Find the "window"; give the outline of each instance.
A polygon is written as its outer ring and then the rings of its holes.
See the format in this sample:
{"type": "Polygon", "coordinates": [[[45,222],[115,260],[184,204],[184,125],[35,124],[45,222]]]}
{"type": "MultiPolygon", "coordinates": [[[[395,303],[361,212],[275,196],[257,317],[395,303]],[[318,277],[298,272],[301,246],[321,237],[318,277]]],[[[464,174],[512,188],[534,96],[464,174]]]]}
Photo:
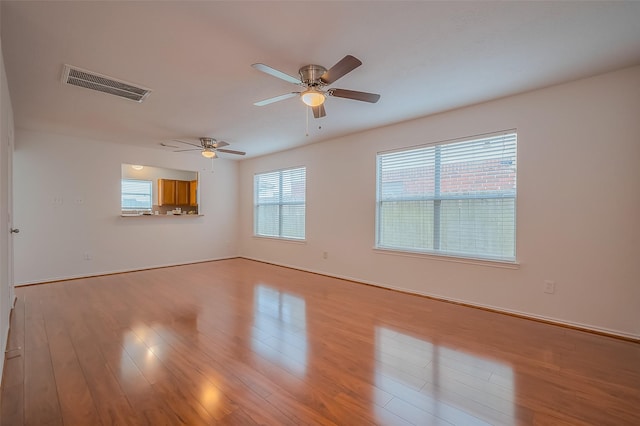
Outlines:
{"type": "Polygon", "coordinates": [[[121,191],[121,210],[151,211],[152,207],[152,182],[145,180],[122,179],[121,182],[122,186],[121,191]]]}
{"type": "Polygon", "coordinates": [[[283,170],[254,175],[254,235],[260,236],[295,239],[305,239],[305,203],[306,181],[306,167],[283,170]]]}
{"type": "Polygon", "coordinates": [[[474,258],[515,261],[516,150],[517,136],[514,131],[386,153],[379,153],[377,157],[377,181],[376,248],[430,253],[474,258]]]}

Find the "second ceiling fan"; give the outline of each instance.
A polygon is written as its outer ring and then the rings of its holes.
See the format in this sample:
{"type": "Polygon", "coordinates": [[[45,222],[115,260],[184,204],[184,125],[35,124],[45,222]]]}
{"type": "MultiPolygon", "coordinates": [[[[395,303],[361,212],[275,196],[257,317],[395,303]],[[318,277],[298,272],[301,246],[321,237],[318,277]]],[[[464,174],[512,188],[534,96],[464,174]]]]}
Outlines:
{"type": "Polygon", "coordinates": [[[333,83],[362,64],[362,62],[353,56],[347,55],[328,70],[320,65],[306,65],[299,69],[299,79],[261,63],[252,64],[252,67],[262,72],[291,83],[301,86],[306,90],[288,93],[253,103],[257,106],[263,106],[299,95],[305,104],[311,107],[315,118],[320,118],[326,116],[324,102],[327,96],[343,98],[372,103],[376,103],[380,99],[380,95],[371,93],[335,88],[325,88],[333,83]]]}
{"type": "MultiPolygon", "coordinates": [[[[239,155],[245,155],[245,152],[221,148],[229,145],[230,144],[224,141],[219,141],[213,138],[207,137],[199,137],[200,145],[197,145],[193,143],[175,139],[173,141],[193,146],[194,148],[180,149],[174,150],[174,152],[201,151],[201,155],[206,158],[218,158],[220,152],[225,153],[239,155]]],[[[180,148],[179,146],[171,145],[161,142],[160,144],[165,147],[176,148],[180,148]]]]}

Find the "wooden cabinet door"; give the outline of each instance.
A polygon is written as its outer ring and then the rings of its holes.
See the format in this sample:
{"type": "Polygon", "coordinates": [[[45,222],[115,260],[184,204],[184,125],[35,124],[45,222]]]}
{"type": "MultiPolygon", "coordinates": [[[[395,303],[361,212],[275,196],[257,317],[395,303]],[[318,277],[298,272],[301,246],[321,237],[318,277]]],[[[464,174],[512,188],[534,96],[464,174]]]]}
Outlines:
{"type": "Polygon", "coordinates": [[[175,205],[189,205],[189,193],[190,195],[189,181],[178,180],[176,183],[176,198],[175,205]]]}
{"type": "Polygon", "coordinates": [[[167,205],[176,205],[176,181],[167,179],[158,179],[158,206],[167,205]]]}
{"type": "Polygon", "coordinates": [[[189,202],[190,206],[197,206],[198,204],[197,195],[197,191],[198,181],[194,180],[189,182],[189,202]]]}

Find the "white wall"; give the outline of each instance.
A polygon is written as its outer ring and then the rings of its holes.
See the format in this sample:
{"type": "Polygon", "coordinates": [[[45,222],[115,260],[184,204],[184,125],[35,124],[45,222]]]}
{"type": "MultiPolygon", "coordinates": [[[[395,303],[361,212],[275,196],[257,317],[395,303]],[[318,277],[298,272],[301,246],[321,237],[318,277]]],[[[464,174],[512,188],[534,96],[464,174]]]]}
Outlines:
{"type": "Polygon", "coordinates": [[[2,51],[0,47],[0,206],[0,262],[0,377],[1,379],[4,363],[4,355],[6,348],[9,326],[10,313],[14,298],[12,285],[11,260],[11,237],[9,233],[11,208],[11,167],[13,124],[13,116],[2,51]]]}
{"type": "Polygon", "coordinates": [[[240,165],[240,253],[246,257],[422,294],[435,296],[634,337],[640,337],[640,119],[640,66],[583,80],[523,94],[263,157],[243,161],[240,165]],[[374,251],[376,152],[512,128],[518,129],[517,269],[508,269],[489,264],[474,264],[446,261],[433,257],[401,256],[374,251]],[[252,190],[254,173],[300,165],[307,166],[307,242],[302,244],[252,237],[253,222],[252,190]],[[545,279],[557,281],[556,293],[551,295],[542,291],[545,279]],[[322,251],[328,251],[328,259],[322,259],[322,251]]]}
{"type": "Polygon", "coordinates": [[[213,164],[196,153],[179,153],[35,132],[17,128],[14,159],[14,202],[15,224],[21,231],[15,242],[15,285],[130,270],[237,256],[236,234],[237,224],[237,162],[217,158],[213,164]],[[201,216],[164,216],[120,217],[120,184],[122,163],[139,164],[200,172],[201,216]],[[85,253],[92,259],[86,261],[85,253]]]}

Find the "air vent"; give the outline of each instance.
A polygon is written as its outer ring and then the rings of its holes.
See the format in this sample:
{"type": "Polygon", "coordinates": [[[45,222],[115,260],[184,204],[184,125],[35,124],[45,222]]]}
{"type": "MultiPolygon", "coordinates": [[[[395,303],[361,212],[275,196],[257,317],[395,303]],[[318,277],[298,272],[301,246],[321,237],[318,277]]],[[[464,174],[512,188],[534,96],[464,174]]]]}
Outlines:
{"type": "Polygon", "coordinates": [[[106,93],[138,102],[142,102],[150,93],[152,90],[136,86],[132,84],[90,71],[71,66],[65,64],[63,71],[62,80],[63,83],[106,93]]]}

